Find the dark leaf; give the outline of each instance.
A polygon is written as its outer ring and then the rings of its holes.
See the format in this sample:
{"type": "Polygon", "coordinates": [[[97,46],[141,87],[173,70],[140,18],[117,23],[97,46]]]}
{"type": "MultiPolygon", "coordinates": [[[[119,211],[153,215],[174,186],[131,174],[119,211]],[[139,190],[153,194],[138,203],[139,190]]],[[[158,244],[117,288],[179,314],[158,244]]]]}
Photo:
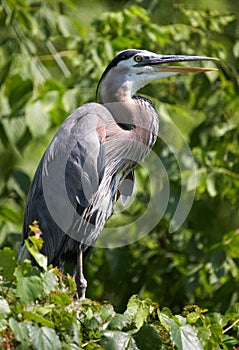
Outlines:
{"type": "Polygon", "coordinates": [[[161,339],[158,332],[150,325],[143,325],[137,333],[133,335],[134,338],[139,349],[148,350],[153,350],[151,349],[157,350],[161,350],[162,348],[162,344],[161,339]]]}
{"type": "Polygon", "coordinates": [[[1,66],[0,75],[0,87],[3,84],[9,73],[10,68],[11,66],[11,62],[13,61],[9,60],[6,63],[1,66]]]}
{"type": "Polygon", "coordinates": [[[0,219],[3,221],[9,221],[19,226],[21,225],[22,221],[22,217],[21,213],[20,213],[9,207],[5,205],[0,205],[0,219]]]}
{"type": "Polygon", "coordinates": [[[106,350],[123,350],[127,349],[134,350],[139,350],[134,340],[131,335],[123,332],[115,331],[106,331],[103,336],[100,342],[100,345],[106,350]]]}
{"type": "Polygon", "coordinates": [[[7,247],[3,248],[5,249],[0,250],[0,271],[4,278],[11,280],[12,280],[13,274],[16,264],[16,252],[11,249],[7,247]]]}

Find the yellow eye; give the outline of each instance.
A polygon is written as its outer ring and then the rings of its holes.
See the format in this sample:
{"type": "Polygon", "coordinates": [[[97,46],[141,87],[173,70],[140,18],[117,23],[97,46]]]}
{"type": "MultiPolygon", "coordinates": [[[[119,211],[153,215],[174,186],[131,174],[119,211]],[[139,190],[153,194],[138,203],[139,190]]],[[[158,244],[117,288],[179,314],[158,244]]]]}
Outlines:
{"type": "Polygon", "coordinates": [[[141,62],[142,61],[142,57],[138,55],[137,54],[134,58],[135,61],[137,62],[141,62]]]}

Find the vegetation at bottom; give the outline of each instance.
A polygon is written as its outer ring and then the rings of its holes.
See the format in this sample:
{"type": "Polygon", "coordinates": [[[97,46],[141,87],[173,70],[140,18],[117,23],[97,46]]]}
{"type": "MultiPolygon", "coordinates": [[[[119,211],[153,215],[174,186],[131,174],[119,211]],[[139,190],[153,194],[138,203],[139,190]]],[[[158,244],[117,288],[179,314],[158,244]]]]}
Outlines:
{"type": "Polygon", "coordinates": [[[239,153],[239,24],[238,4],[229,0],[214,1],[148,0],[114,2],[114,11],[106,11],[113,1],[27,0],[1,0],[0,7],[0,246],[0,346],[4,349],[153,349],[213,350],[226,349],[238,349],[239,345],[239,153]],[[219,70],[209,73],[183,74],[148,85],[139,92],[153,101],[159,113],[160,133],[152,154],[136,171],[136,190],[126,208],[118,207],[107,225],[107,229],[121,229],[119,239],[131,239],[132,244],[115,248],[104,231],[85,263],[85,273],[88,281],[87,300],[75,300],[75,284],[69,276],[47,266],[46,259],[35,252],[40,247],[31,240],[28,247],[40,260],[41,271],[26,262],[16,262],[15,258],[21,238],[21,228],[28,190],[35,170],[43,153],[57,129],[72,111],[86,102],[95,101],[95,90],[102,72],[116,53],[127,48],[146,49],[157,53],[212,56],[221,59],[217,64],[202,62],[203,67],[210,65],[219,70]],[[169,229],[180,198],[186,203],[193,196],[192,208],[181,226],[173,234],[169,229]],[[143,217],[144,238],[137,239],[140,228],[137,224],[138,217],[143,217]],[[151,208],[149,217],[145,216],[151,199],[158,194],[158,199],[151,208]],[[167,202],[162,194],[165,183],[170,190],[167,202]],[[162,172],[157,172],[155,158],[159,161],[162,172]],[[191,152],[191,157],[185,156],[185,144],[191,152]],[[152,225],[159,211],[164,214],[152,225]],[[86,21],[89,17],[93,19],[91,24],[86,21]]]}
{"type": "Polygon", "coordinates": [[[179,314],[174,315],[170,309],[159,305],[148,298],[141,300],[135,295],[131,296],[123,313],[117,313],[109,302],[98,302],[87,299],[76,299],[76,285],[71,276],[62,274],[57,268],[47,267],[47,258],[38,251],[43,243],[36,225],[32,226],[35,235],[28,237],[27,246],[29,251],[42,269],[33,266],[29,260],[16,262],[16,252],[9,248],[5,248],[0,251],[0,271],[1,275],[0,288],[0,349],[27,349],[46,350],[69,349],[141,350],[173,349],[184,350],[200,350],[225,349],[232,350],[239,346],[238,338],[239,334],[239,303],[236,303],[228,309],[224,315],[215,312],[210,313],[196,305],[189,305],[184,307],[179,314]]]}

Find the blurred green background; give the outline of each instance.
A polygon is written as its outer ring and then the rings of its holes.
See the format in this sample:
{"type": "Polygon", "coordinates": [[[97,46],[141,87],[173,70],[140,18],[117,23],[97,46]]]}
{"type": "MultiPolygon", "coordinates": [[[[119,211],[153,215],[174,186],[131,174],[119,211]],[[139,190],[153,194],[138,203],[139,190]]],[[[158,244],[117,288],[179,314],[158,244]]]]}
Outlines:
{"type": "MultiPolygon", "coordinates": [[[[77,1],[69,0],[59,1],[2,0],[0,8],[0,110],[0,247],[11,246],[17,250],[21,239],[21,227],[26,199],[30,183],[41,156],[58,127],[73,110],[84,103],[95,100],[95,90],[102,71],[118,51],[128,48],[138,48],[166,54],[183,54],[206,55],[220,58],[219,71],[209,74],[181,75],[149,85],[140,92],[154,102],[164,123],[175,123],[190,146],[197,166],[197,190],[192,209],[182,227],[176,233],[169,233],[168,228],[179,199],[182,175],[190,180],[190,174],[180,174],[177,161],[167,145],[159,139],[154,149],[163,163],[170,181],[170,200],[164,217],[146,237],[126,247],[114,249],[95,248],[86,261],[86,273],[89,283],[87,296],[94,299],[111,301],[118,311],[123,309],[129,297],[136,293],[143,297],[149,297],[176,312],[188,303],[196,303],[211,310],[223,312],[230,305],[239,300],[238,290],[239,276],[238,256],[239,252],[239,134],[239,15],[237,2],[223,0],[219,1],[77,1]]],[[[109,222],[108,227],[131,221],[143,213],[151,195],[145,171],[139,168],[137,172],[137,191],[133,204],[109,222]]],[[[178,154],[184,155],[179,145],[178,154]]]]}

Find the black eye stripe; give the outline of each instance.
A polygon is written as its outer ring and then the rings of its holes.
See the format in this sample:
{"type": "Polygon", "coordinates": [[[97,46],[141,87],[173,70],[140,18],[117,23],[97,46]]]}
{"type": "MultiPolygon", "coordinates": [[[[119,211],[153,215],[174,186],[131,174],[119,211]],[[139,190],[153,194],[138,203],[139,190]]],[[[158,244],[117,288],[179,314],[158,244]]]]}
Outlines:
{"type": "Polygon", "coordinates": [[[110,63],[106,69],[104,73],[106,73],[112,68],[117,65],[120,61],[126,60],[134,56],[141,51],[139,50],[125,50],[117,55],[110,63]]]}

